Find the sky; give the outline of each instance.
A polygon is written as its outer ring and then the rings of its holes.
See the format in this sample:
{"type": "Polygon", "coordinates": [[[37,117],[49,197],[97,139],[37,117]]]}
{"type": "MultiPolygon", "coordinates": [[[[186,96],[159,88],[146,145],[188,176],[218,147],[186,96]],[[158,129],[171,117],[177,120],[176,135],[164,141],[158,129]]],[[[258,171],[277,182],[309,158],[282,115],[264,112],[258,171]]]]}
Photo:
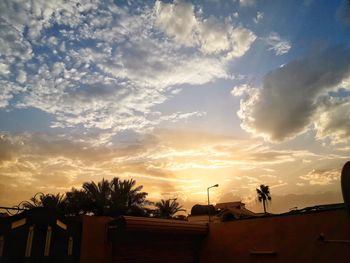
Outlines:
{"type": "Polygon", "coordinates": [[[256,196],[256,188],[262,183],[270,186],[272,201],[268,209],[273,212],[283,212],[295,207],[342,202],[340,186],[340,170],[350,155],[350,7],[349,1],[270,0],[143,1],[83,0],[66,1],[59,0],[1,0],[0,5],[0,205],[13,206],[39,192],[50,193],[63,193],[74,187],[79,188],[83,182],[119,177],[123,179],[135,179],[149,194],[149,200],[176,198],[189,212],[192,205],[197,203],[206,204],[208,186],[220,184],[210,192],[211,203],[243,200],[249,209],[258,212],[263,209],[256,196]]]}

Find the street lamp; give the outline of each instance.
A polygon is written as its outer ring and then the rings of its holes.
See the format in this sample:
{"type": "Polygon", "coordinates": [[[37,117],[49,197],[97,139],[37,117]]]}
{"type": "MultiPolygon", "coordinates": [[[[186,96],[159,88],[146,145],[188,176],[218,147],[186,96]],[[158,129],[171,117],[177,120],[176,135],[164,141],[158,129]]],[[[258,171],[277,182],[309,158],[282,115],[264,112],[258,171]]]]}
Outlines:
{"type": "Polygon", "coordinates": [[[210,215],[210,204],[209,193],[209,189],[212,188],[220,186],[217,184],[214,185],[207,188],[208,205],[208,214],[209,222],[210,224],[210,218],[211,220],[210,215]]]}

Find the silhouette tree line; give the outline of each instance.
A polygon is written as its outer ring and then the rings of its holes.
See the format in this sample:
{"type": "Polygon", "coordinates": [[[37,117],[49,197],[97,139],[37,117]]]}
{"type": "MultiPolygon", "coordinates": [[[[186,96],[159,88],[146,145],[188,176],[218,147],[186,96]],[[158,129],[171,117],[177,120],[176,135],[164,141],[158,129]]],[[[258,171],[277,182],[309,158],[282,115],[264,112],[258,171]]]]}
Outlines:
{"type": "MultiPolygon", "coordinates": [[[[123,215],[168,218],[166,219],[174,218],[175,214],[186,210],[174,199],[161,200],[158,202],[152,202],[146,199],[148,194],[142,191],[143,187],[142,185],[137,186],[135,179],[124,180],[120,180],[117,176],[110,181],[103,179],[96,183],[92,181],[83,183],[81,190],[74,188],[64,194],[51,194],[37,193],[28,201],[21,202],[22,208],[31,209],[37,207],[43,207],[54,210],[59,213],[68,216],[90,215],[101,216],[112,216],[114,217],[123,215]]],[[[266,207],[271,198],[269,186],[263,184],[256,190],[258,199],[263,205],[265,215],[266,213],[266,207]]],[[[179,216],[177,217],[183,219],[184,217],[179,216]]]]}
{"type": "Polygon", "coordinates": [[[161,200],[160,202],[152,202],[146,199],[148,194],[142,191],[143,187],[142,185],[137,186],[135,179],[124,180],[115,177],[111,181],[104,179],[96,183],[92,181],[83,183],[81,190],[74,188],[64,194],[48,194],[38,193],[29,200],[21,203],[22,207],[29,209],[37,207],[43,207],[54,210],[59,213],[68,216],[88,215],[103,216],[118,216],[122,215],[141,216],[149,216],[163,218],[173,218],[176,213],[181,211],[185,211],[176,199],[161,200]]]}

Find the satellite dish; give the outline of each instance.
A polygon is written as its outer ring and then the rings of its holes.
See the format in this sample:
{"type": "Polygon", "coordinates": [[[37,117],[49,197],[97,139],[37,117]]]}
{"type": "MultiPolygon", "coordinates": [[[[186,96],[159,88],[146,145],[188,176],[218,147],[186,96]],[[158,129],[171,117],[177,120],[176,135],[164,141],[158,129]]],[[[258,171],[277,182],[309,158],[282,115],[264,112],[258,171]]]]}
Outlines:
{"type": "Polygon", "coordinates": [[[343,198],[346,205],[349,213],[350,213],[350,161],[348,161],[343,167],[341,174],[341,185],[343,198]]]}

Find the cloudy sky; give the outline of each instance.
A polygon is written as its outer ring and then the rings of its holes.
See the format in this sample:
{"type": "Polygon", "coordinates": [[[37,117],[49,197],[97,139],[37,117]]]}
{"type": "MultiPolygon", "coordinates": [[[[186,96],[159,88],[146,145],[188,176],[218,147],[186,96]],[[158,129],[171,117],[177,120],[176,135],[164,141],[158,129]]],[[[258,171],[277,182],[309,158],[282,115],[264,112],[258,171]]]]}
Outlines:
{"type": "Polygon", "coordinates": [[[256,200],[255,189],[261,183],[270,185],[273,200],[270,211],[287,211],[292,207],[342,201],[339,182],[340,168],[350,157],[350,4],[346,1],[296,1],[248,0],[214,1],[152,1],[74,0],[1,0],[0,6],[0,205],[15,205],[38,192],[62,193],[87,181],[117,176],[124,179],[133,178],[149,192],[149,198],[155,201],[161,198],[177,198],[189,209],[193,203],[206,203],[206,187],[218,183],[220,187],[212,190],[212,202],[243,200],[254,211],[262,210],[256,200]]]}

